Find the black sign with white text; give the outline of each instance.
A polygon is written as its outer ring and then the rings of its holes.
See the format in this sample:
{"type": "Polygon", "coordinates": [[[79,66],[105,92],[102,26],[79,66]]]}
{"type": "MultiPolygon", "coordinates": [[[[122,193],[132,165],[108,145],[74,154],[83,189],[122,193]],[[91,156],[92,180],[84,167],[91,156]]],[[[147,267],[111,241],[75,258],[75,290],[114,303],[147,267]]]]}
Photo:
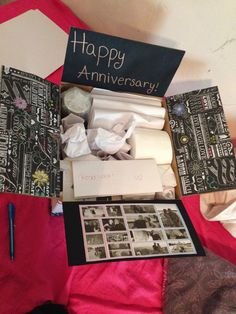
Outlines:
{"type": "Polygon", "coordinates": [[[163,96],[167,89],[184,55],[185,51],[158,46],[98,33],[81,29],[71,28],[68,43],[63,74],[62,81],[67,82],[109,89],[117,91],[124,91],[159,96],[163,96]]]}

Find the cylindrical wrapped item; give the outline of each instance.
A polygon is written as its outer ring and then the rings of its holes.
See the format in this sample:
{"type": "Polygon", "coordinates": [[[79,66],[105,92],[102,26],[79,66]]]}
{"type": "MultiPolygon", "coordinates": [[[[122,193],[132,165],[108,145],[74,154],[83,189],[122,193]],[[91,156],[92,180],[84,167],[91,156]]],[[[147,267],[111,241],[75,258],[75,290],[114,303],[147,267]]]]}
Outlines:
{"type": "Polygon", "coordinates": [[[63,109],[67,114],[72,113],[81,117],[85,119],[87,119],[91,106],[92,99],[90,93],[87,92],[77,87],[72,87],[62,93],[62,107],[63,109]]]}
{"type": "Polygon", "coordinates": [[[105,109],[108,110],[125,111],[137,113],[142,115],[146,115],[154,117],[156,117],[164,119],[165,115],[165,108],[163,107],[153,106],[144,104],[140,104],[136,103],[136,100],[132,100],[128,102],[124,99],[117,100],[113,100],[111,96],[110,98],[112,99],[102,98],[97,97],[93,99],[93,108],[105,109]]]}
{"type": "Polygon", "coordinates": [[[99,98],[117,100],[121,100],[127,102],[133,102],[146,105],[158,106],[162,106],[162,98],[159,98],[155,96],[142,95],[138,94],[121,92],[116,92],[104,89],[97,88],[93,88],[91,92],[92,97],[95,98],[99,98]]]}
{"type": "Polygon", "coordinates": [[[167,132],[158,130],[136,128],[133,132],[132,136],[128,139],[128,143],[132,146],[130,153],[135,159],[154,159],[158,165],[167,164],[171,164],[173,155],[172,146],[170,138],[167,132]]]}
{"type": "Polygon", "coordinates": [[[102,128],[111,131],[115,132],[117,134],[122,134],[129,126],[131,121],[135,121],[137,127],[143,128],[162,129],[164,125],[164,119],[139,114],[131,112],[120,111],[95,108],[92,107],[91,113],[89,119],[89,128],[102,128]]]}

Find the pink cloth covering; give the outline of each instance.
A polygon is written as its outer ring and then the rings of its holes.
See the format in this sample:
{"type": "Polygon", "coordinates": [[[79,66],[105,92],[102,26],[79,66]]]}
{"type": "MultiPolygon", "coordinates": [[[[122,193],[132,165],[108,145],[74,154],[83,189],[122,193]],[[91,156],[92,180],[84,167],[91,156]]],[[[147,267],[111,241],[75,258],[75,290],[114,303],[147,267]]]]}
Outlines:
{"type": "MultiPolygon", "coordinates": [[[[47,300],[68,305],[71,314],[88,314],[92,313],[103,314],[130,314],[162,313],[162,292],[164,271],[163,259],[113,263],[108,263],[71,268],[67,267],[67,261],[63,217],[50,217],[49,212],[49,200],[41,198],[11,195],[1,193],[0,199],[0,313],[7,314],[22,314],[47,300]],[[9,247],[7,205],[9,201],[14,202],[16,209],[15,229],[16,237],[15,262],[10,262],[9,247]]],[[[199,211],[199,197],[189,197],[184,199],[184,203],[202,241],[209,249],[236,264],[236,250],[235,241],[219,223],[211,223],[203,219],[199,211]]],[[[30,9],[37,8],[50,18],[65,31],[69,32],[70,26],[87,27],[75,17],[70,10],[57,0],[20,0],[0,8],[0,23],[10,19],[30,9]]],[[[62,72],[62,67],[47,78],[53,82],[59,84],[62,72]]]]}

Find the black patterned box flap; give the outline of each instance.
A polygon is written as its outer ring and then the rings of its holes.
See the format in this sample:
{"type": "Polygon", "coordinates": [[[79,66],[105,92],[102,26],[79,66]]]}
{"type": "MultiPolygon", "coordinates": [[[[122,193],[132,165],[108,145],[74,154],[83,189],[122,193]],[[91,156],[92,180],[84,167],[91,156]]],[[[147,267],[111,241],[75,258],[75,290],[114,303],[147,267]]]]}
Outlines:
{"type": "Polygon", "coordinates": [[[59,98],[59,87],[34,75],[11,68],[3,66],[1,71],[0,102],[0,191],[49,197],[59,196],[60,190],[59,151],[59,127],[60,121],[59,98]]]}
{"type": "Polygon", "coordinates": [[[165,98],[168,111],[171,131],[180,183],[183,195],[195,194],[236,188],[236,160],[234,156],[233,146],[230,137],[219,93],[217,86],[205,89],[198,90],[165,98]]]}
{"type": "Polygon", "coordinates": [[[164,47],[131,40],[72,27],[69,36],[62,80],[63,82],[67,82],[119,91],[123,91],[158,96],[164,95],[180,64],[185,52],[181,50],[164,47]]]}

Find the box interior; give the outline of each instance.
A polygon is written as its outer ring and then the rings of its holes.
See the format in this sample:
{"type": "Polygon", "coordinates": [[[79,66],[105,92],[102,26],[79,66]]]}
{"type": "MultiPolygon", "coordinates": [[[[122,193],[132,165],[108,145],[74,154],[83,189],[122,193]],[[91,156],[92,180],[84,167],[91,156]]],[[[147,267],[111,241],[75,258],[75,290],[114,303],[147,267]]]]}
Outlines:
{"type": "MultiPolygon", "coordinates": [[[[172,140],[171,142],[172,143],[173,157],[171,166],[174,172],[177,183],[177,185],[175,188],[175,193],[176,199],[180,199],[182,196],[180,185],[180,182],[177,167],[175,157],[172,140]]],[[[80,88],[85,91],[90,92],[91,92],[93,88],[92,86],[88,86],[77,84],[72,83],[62,82],[60,88],[61,93],[69,89],[69,88],[76,87],[80,88]]],[[[169,135],[171,140],[171,130],[170,130],[168,114],[166,106],[165,98],[158,97],[152,96],[161,100],[162,106],[166,109],[165,118],[165,122],[164,126],[163,131],[166,131],[169,135]]],[[[116,200],[129,199],[129,197],[127,196],[118,195],[116,196],[112,196],[111,200],[116,200]]],[[[149,200],[158,199],[156,194],[153,199],[153,197],[149,200]]],[[[137,194],[137,199],[143,198],[142,197],[142,196],[137,194]]],[[[148,197],[145,197],[145,199],[149,199],[148,197]]],[[[89,197],[88,200],[90,200],[89,197]]]]}

